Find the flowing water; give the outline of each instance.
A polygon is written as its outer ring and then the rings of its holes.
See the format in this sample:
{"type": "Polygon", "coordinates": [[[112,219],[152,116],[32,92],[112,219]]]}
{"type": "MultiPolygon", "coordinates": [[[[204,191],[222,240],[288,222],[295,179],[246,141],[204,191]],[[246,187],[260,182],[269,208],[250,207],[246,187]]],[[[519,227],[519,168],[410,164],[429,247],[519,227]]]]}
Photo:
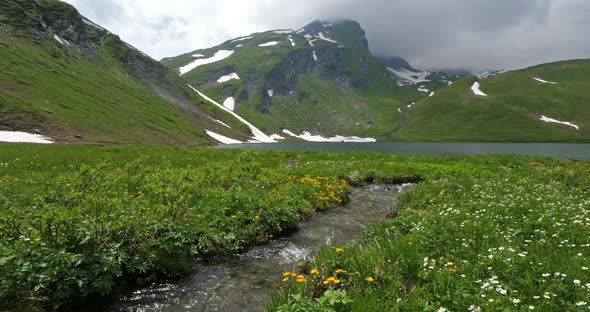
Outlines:
{"type": "Polygon", "coordinates": [[[259,311],[270,296],[281,284],[281,273],[285,271],[294,271],[299,263],[310,259],[314,252],[324,246],[337,246],[357,238],[366,226],[379,222],[396,208],[398,195],[412,187],[412,183],[402,185],[376,185],[354,189],[346,206],[319,213],[301,224],[293,234],[278,239],[263,246],[254,247],[231,259],[223,259],[197,264],[193,273],[177,281],[156,283],[148,287],[136,290],[109,302],[84,307],[84,311],[241,311],[259,311]]]}

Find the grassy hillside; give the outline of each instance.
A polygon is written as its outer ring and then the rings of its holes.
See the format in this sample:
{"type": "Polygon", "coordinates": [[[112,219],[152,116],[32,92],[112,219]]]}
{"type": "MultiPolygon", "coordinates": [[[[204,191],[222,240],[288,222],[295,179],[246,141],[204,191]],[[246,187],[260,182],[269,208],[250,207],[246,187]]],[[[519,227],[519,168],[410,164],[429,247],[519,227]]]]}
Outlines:
{"type": "Polygon", "coordinates": [[[207,144],[212,143],[204,132],[204,128],[221,133],[235,133],[208,117],[225,120],[228,124],[237,124],[224,113],[216,111],[189,92],[183,82],[171,71],[120,40],[117,36],[86,20],[70,5],[56,0],[30,1],[7,0],[0,3],[0,130],[36,131],[62,142],[106,143],[111,144],[161,144],[188,145],[207,144]]]}
{"type": "Polygon", "coordinates": [[[404,110],[410,122],[399,132],[399,138],[405,140],[446,141],[496,141],[519,142],[590,142],[587,130],[590,125],[590,79],[590,60],[575,60],[537,66],[517,71],[512,71],[488,78],[480,81],[480,88],[488,97],[476,96],[470,89],[477,78],[468,77],[458,81],[448,88],[438,90],[433,97],[423,99],[411,108],[404,110]],[[580,130],[565,125],[541,122],[541,115],[580,126],[580,130]],[[555,83],[544,83],[537,81],[532,77],[555,83]]]}
{"type": "Polygon", "coordinates": [[[228,41],[214,48],[199,50],[162,60],[163,64],[175,70],[201,58],[209,58],[221,50],[233,51],[233,55],[214,63],[200,66],[181,76],[218,102],[223,102],[228,96],[236,99],[236,112],[271,134],[286,128],[295,132],[309,131],[329,135],[335,134],[388,137],[399,124],[396,109],[405,102],[419,99],[424,96],[413,88],[400,87],[390,78],[383,65],[371,55],[363,30],[358,23],[349,21],[329,25],[315,22],[296,32],[270,31],[228,41]],[[218,83],[217,78],[235,72],[241,79],[218,83]],[[258,45],[278,40],[278,45],[267,47],[258,45]],[[272,98],[268,93],[269,89],[274,91],[272,98]],[[320,33],[329,40],[320,39],[320,33]]]}

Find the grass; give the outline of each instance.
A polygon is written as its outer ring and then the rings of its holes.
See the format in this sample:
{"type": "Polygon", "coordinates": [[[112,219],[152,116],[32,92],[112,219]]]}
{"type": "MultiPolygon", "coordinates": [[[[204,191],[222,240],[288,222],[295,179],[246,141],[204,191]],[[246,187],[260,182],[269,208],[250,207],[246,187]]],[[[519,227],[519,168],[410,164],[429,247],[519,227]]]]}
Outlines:
{"type": "Polygon", "coordinates": [[[268,305],[268,311],[314,311],[324,309],[331,311],[522,311],[526,310],[557,311],[585,310],[590,303],[589,238],[590,233],[588,209],[590,202],[589,163],[562,161],[486,157],[481,159],[485,165],[473,167],[468,160],[463,168],[448,165],[431,167],[433,171],[447,171],[433,179],[427,179],[401,198],[400,207],[394,213],[396,217],[368,229],[361,240],[344,246],[336,246],[324,250],[295,274],[301,275],[299,282],[292,280],[286,282],[287,287],[268,305]],[[321,304],[325,299],[334,297],[334,291],[338,291],[340,299],[321,304]]]}
{"type": "Polygon", "coordinates": [[[108,293],[120,279],[145,274],[152,271],[181,272],[190,265],[191,259],[217,253],[233,253],[249,245],[266,241],[317,210],[327,209],[345,201],[349,184],[419,182],[419,186],[401,198],[397,217],[370,228],[358,242],[323,250],[297,273],[303,275],[306,283],[276,283],[288,286],[269,304],[269,310],[298,311],[333,306],[339,311],[388,310],[464,310],[473,305],[482,308],[517,309],[531,305],[540,310],[566,310],[581,302],[589,302],[588,241],[589,234],[587,208],[590,203],[589,162],[509,156],[449,157],[349,153],[289,152],[267,152],[187,148],[139,147],[51,146],[2,144],[0,148],[0,298],[4,309],[62,305],[73,298],[96,293],[108,293]],[[320,274],[309,274],[315,268],[320,274]]]}
{"type": "Polygon", "coordinates": [[[590,87],[586,78],[590,72],[590,61],[580,60],[541,65],[523,70],[509,72],[480,81],[481,88],[489,97],[477,97],[469,90],[476,77],[467,77],[458,81],[448,88],[441,89],[432,97],[420,101],[408,111],[410,118],[409,126],[400,132],[400,139],[412,141],[416,140],[439,141],[486,141],[509,142],[590,142],[586,130],[590,116],[585,104],[588,100],[590,95],[587,91],[590,87]],[[570,127],[542,122],[539,119],[542,115],[564,121],[570,121],[581,127],[580,131],[570,127]],[[556,85],[538,83],[532,77],[558,82],[556,85]]]}
{"type": "Polygon", "coordinates": [[[35,129],[61,142],[74,142],[120,144],[144,144],[205,145],[211,142],[204,132],[204,128],[220,133],[237,135],[230,130],[216,123],[206,116],[211,116],[235,124],[232,118],[196,97],[172,71],[127,46],[116,36],[86,25],[77,11],[71,5],[55,0],[48,0],[34,3],[8,1],[0,14],[0,40],[2,44],[0,48],[0,129],[5,130],[15,130],[31,132],[35,129]],[[40,15],[49,16],[56,31],[60,31],[61,23],[72,24],[76,33],[92,52],[78,53],[62,46],[49,34],[37,28],[40,15]],[[35,37],[31,33],[40,32],[35,37]]]}

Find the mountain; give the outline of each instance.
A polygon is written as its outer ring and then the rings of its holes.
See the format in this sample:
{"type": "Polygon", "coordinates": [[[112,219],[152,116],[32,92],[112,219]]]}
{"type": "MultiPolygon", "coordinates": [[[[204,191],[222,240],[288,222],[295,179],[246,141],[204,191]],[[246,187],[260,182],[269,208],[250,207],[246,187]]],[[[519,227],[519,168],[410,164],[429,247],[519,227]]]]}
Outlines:
{"type": "Polygon", "coordinates": [[[315,21],[298,30],[275,30],[253,34],[227,41],[215,47],[193,51],[177,56],[163,59],[162,63],[174,70],[195,88],[218,102],[222,103],[269,134],[286,130],[287,135],[305,132],[322,136],[350,135],[374,137],[381,139],[389,138],[401,124],[398,109],[406,103],[420,99],[428,95],[417,90],[418,86],[398,85],[384,65],[371,54],[364,30],[354,20],[328,21],[315,21]]]}
{"type": "Polygon", "coordinates": [[[482,79],[472,76],[462,78],[449,87],[440,90],[434,95],[402,109],[406,123],[399,132],[399,139],[413,141],[489,141],[512,142],[590,142],[587,130],[590,124],[590,60],[572,60],[548,64],[544,64],[520,70],[495,72],[490,75],[481,75],[482,79]]]}
{"type": "Polygon", "coordinates": [[[205,129],[240,139],[247,139],[247,132],[241,123],[229,114],[200,99],[177,74],[123,41],[119,37],[80,15],[73,6],[57,0],[1,0],[0,5],[0,131],[18,131],[39,133],[58,142],[104,143],[111,144],[158,144],[195,145],[210,144],[215,142],[206,135],[205,129]]]}

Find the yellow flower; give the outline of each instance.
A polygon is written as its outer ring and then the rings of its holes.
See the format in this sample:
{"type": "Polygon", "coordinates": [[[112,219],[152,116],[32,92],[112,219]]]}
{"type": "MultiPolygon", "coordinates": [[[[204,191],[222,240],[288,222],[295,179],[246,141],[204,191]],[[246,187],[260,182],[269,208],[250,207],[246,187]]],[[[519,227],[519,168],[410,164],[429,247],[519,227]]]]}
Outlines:
{"type": "Polygon", "coordinates": [[[320,271],[316,268],[312,269],[310,272],[310,274],[315,275],[319,275],[320,273],[320,271]]]}
{"type": "Polygon", "coordinates": [[[283,275],[283,277],[287,277],[291,275],[291,272],[285,272],[281,275],[283,275]]]}
{"type": "Polygon", "coordinates": [[[370,277],[366,277],[365,280],[370,283],[373,282],[374,282],[374,278],[369,276],[370,277]]]}
{"type": "Polygon", "coordinates": [[[204,216],[200,214],[199,215],[198,213],[197,218],[201,218],[204,216]]]}
{"type": "Polygon", "coordinates": [[[34,241],[38,241],[36,242],[41,241],[41,237],[36,237],[35,236],[34,241]]]}
{"type": "Polygon", "coordinates": [[[234,213],[234,215],[231,215],[231,218],[235,219],[237,217],[234,213]]]}
{"type": "Polygon", "coordinates": [[[296,278],[296,282],[299,283],[303,283],[307,282],[307,278],[306,277],[302,275],[298,275],[296,278]]]}
{"type": "Polygon", "coordinates": [[[413,244],[413,242],[408,242],[408,245],[412,246],[413,244]]]}
{"type": "Polygon", "coordinates": [[[391,226],[391,229],[395,230],[398,228],[395,226],[391,226]]]}
{"type": "Polygon", "coordinates": [[[282,279],[282,282],[288,282],[289,281],[289,277],[286,277],[282,279]]]}
{"type": "Polygon", "coordinates": [[[335,248],[335,251],[338,253],[344,253],[344,249],[342,248],[335,248]]]}
{"type": "Polygon", "coordinates": [[[335,270],[335,273],[339,274],[340,273],[346,273],[346,271],[342,269],[339,269],[335,270]]]}
{"type": "Polygon", "coordinates": [[[260,219],[260,216],[256,215],[258,216],[255,216],[255,219],[258,220],[260,219]]]}
{"type": "Polygon", "coordinates": [[[338,279],[337,279],[334,277],[330,277],[326,279],[323,282],[324,285],[327,285],[331,283],[336,284],[338,284],[342,281],[338,279]]]}

